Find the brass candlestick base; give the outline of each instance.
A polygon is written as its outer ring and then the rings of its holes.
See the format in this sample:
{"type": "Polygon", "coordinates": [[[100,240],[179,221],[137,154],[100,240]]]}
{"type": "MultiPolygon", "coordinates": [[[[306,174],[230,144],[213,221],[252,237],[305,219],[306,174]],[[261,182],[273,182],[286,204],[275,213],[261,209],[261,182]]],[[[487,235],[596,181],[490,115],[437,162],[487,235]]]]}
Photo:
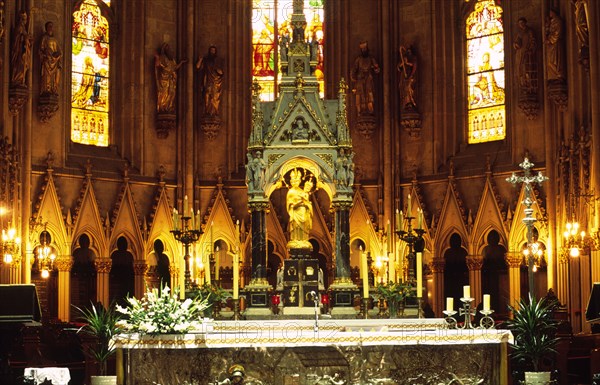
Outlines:
{"type": "Polygon", "coordinates": [[[239,320],[240,318],[240,303],[239,298],[237,299],[233,299],[233,314],[232,319],[235,320],[239,320]]]}
{"type": "Polygon", "coordinates": [[[361,305],[361,312],[359,315],[360,318],[368,319],[368,309],[370,298],[368,297],[366,298],[362,298],[361,305]]]}

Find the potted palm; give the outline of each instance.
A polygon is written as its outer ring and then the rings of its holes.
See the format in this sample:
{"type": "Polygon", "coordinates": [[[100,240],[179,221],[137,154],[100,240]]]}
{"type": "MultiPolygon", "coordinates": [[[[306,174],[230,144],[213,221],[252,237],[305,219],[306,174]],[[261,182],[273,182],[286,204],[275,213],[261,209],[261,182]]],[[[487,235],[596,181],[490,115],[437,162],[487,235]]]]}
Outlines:
{"type": "Polygon", "coordinates": [[[92,357],[99,366],[98,376],[91,376],[91,385],[116,385],[116,375],[107,375],[107,361],[116,352],[113,336],[119,333],[120,329],[118,323],[121,318],[115,309],[114,302],[107,309],[100,303],[96,304],[92,303],[89,308],[81,308],[74,306],[79,313],[79,318],[85,324],[77,331],[93,338],[93,342],[88,348],[86,353],[92,357]]]}
{"type": "Polygon", "coordinates": [[[377,285],[377,290],[379,297],[387,303],[388,312],[391,319],[403,314],[406,298],[412,296],[414,289],[411,285],[400,282],[396,283],[390,281],[387,285],[381,284],[377,285]]]}
{"type": "Polygon", "coordinates": [[[556,353],[555,347],[559,339],[555,337],[555,333],[558,323],[553,318],[552,311],[554,306],[554,302],[544,298],[537,300],[530,294],[528,300],[521,299],[516,307],[509,306],[509,310],[513,313],[513,318],[507,321],[507,325],[514,335],[514,342],[511,353],[512,357],[519,362],[528,366],[534,372],[525,372],[525,384],[550,384],[550,371],[539,371],[543,369],[543,361],[548,358],[552,353],[556,353]]]}

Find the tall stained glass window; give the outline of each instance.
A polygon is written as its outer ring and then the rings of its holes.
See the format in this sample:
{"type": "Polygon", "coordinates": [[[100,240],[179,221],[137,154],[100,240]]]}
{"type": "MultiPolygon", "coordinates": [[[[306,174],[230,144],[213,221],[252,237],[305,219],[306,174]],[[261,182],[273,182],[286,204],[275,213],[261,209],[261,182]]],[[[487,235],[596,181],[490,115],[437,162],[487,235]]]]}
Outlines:
{"type": "MultiPolygon", "coordinates": [[[[281,80],[281,66],[280,61],[282,47],[291,42],[292,30],[290,23],[293,10],[293,0],[253,0],[252,29],[253,34],[252,39],[253,50],[252,77],[257,80],[261,87],[261,99],[265,101],[274,100],[277,86],[281,80]]],[[[323,48],[324,36],[323,32],[324,10],[324,0],[304,0],[304,13],[306,17],[307,25],[305,32],[305,39],[313,46],[317,43],[317,63],[315,74],[320,85],[320,95],[324,97],[323,48]]]]}
{"type": "MultiPolygon", "coordinates": [[[[78,143],[105,147],[109,145],[109,23],[102,13],[97,1],[93,0],[84,0],[73,14],[72,33],[71,101],[71,141],[78,143]]],[[[104,0],[105,5],[110,5],[110,1],[104,0]]]]}
{"type": "Polygon", "coordinates": [[[502,8],[496,4],[494,0],[479,0],[474,6],[474,10],[469,16],[466,22],[467,50],[468,108],[468,143],[480,143],[505,139],[506,134],[505,123],[505,84],[504,61],[504,41],[502,15],[502,8]]]}

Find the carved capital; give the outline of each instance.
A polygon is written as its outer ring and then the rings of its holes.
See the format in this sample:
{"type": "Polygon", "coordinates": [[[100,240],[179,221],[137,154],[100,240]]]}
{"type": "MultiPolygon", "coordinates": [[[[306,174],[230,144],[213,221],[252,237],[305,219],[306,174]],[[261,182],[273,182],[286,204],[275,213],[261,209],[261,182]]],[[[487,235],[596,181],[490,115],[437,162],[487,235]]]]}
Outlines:
{"type": "Polygon", "coordinates": [[[110,258],[103,258],[99,257],[95,259],[94,264],[97,272],[100,273],[109,273],[111,269],[112,265],[112,259],[110,258]]]}
{"type": "Polygon", "coordinates": [[[171,276],[177,276],[179,273],[179,267],[170,265],[169,267],[169,271],[171,276]]]}
{"type": "Polygon", "coordinates": [[[518,268],[521,266],[522,262],[522,257],[521,253],[517,252],[510,252],[506,254],[505,259],[506,262],[509,268],[518,268]]]}
{"type": "Polygon", "coordinates": [[[270,207],[269,202],[261,201],[257,202],[249,202],[248,206],[250,211],[268,211],[270,207]]]}
{"type": "Polygon", "coordinates": [[[60,273],[61,272],[70,272],[72,268],[74,262],[72,257],[70,256],[62,256],[64,257],[59,257],[55,260],[54,264],[60,273]]]}
{"type": "Polygon", "coordinates": [[[439,258],[433,258],[432,262],[429,264],[430,268],[433,273],[443,273],[445,269],[445,260],[442,258],[437,257],[439,258]]]}
{"type": "Polygon", "coordinates": [[[146,262],[144,261],[135,261],[133,264],[134,273],[136,276],[139,275],[145,275],[149,268],[146,262]]]}
{"type": "Polygon", "coordinates": [[[468,255],[466,259],[466,263],[468,267],[469,271],[474,271],[481,270],[483,263],[483,257],[479,255],[468,255]]]}

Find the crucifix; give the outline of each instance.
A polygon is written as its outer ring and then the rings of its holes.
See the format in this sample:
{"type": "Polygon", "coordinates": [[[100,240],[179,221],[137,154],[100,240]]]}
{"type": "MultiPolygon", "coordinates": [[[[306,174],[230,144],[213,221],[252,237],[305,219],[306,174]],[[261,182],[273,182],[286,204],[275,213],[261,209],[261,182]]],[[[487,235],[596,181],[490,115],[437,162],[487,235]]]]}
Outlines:
{"type": "MultiPolygon", "coordinates": [[[[523,222],[527,229],[527,247],[531,248],[533,241],[533,233],[534,223],[538,220],[533,215],[533,210],[531,207],[534,202],[532,196],[532,184],[537,182],[540,186],[542,182],[546,181],[549,177],[542,175],[541,171],[536,174],[532,174],[531,170],[534,165],[526,156],[523,162],[518,165],[524,170],[523,176],[516,176],[514,172],[510,177],[505,180],[516,186],[519,182],[525,185],[525,199],[521,202],[525,207],[524,211],[525,215],[523,222]]],[[[534,281],[533,277],[534,257],[533,253],[530,252],[527,259],[528,269],[529,295],[533,296],[534,292],[534,281]]]]}

